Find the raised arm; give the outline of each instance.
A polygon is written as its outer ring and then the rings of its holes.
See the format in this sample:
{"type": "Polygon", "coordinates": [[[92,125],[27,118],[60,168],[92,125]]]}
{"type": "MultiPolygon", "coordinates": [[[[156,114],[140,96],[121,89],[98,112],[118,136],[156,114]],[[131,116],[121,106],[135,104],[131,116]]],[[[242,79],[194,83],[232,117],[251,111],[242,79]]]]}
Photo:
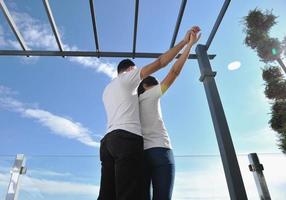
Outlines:
{"type": "Polygon", "coordinates": [[[200,32],[200,28],[196,26],[191,29],[191,33],[189,39],[189,41],[182,54],[177,60],[172,67],[165,78],[163,80],[161,83],[161,88],[163,94],[172,84],[180,73],[190,53],[190,51],[192,47],[199,39],[201,34],[197,34],[200,32]]]}
{"type": "Polygon", "coordinates": [[[141,79],[143,79],[151,74],[168,65],[168,63],[170,63],[180,51],[188,42],[190,37],[191,31],[190,29],[186,34],[183,40],[163,54],[157,59],[153,62],[147,65],[142,68],[140,73],[141,79]]]}

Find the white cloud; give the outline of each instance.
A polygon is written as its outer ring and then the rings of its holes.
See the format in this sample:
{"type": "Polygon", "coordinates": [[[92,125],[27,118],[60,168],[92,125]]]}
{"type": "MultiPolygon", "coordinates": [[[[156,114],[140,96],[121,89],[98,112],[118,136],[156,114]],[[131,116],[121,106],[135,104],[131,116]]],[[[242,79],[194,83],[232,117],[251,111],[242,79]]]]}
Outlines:
{"type": "MultiPolygon", "coordinates": [[[[23,36],[24,37],[28,47],[41,48],[47,48],[55,50],[57,49],[57,45],[54,37],[50,29],[48,24],[42,23],[38,20],[35,19],[28,14],[26,13],[15,12],[11,12],[11,16],[12,15],[14,20],[23,36]]],[[[15,48],[19,45],[14,45],[15,48]]]]}
{"type": "Polygon", "coordinates": [[[99,143],[94,141],[91,137],[90,135],[91,133],[88,129],[84,127],[79,123],[63,117],[55,115],[47,111],[39,109],[28,109],[30,108],[26,109],[22,112],[23,115],[29,118],[34,118],[44,126],[47,127],[54,133],[70,139],[75,139],[86,145],[95,147],[99,147],[99,143]]]}
{"type": "Polygon", "coordinates": [[[57,172],[49,170],[41,169],[29,169],[28,171],[27,169],[27,174],[31,176],[31,175],[33,176],[50,177],[69,177],[74,176],[70,173],[66,172],[62,173],[63,172],[57,172]]]}
{"type": "Polygon", "coordinates": [[[1,85],[0,86],[0,94],[3,95],[11,95],[18,94],[16,92],[5,86],[1,85]]]}
{"type": "Polygon", "coordinates": [[[0,24],[0,47],[5,47],[7,44],[4,38],[4,33],[3,28],[0,24]]]}
{"type": "Polygon", "coordinates": [[[34,108],[23,103],[14,98],[11,94],[14,93],[9,88],[0,85],[0,107],[16,112],[20,113],[23,117],[30,118],[37,120],[40,124],[50,129],[54,134],[59,135],[63,137],[76,140],[86,145],[94,147],[99,147],[99,143],[93,140],[91,131],[87,128],[85,128],[80,122],[76,122],[71,119],[53,114],[47,111],[42,109],[34,108]]]}
{"type": "Polygon", "coordinates": [[[112,78],[114,78],[117,76],[117,72],[115,71],[114,64],[110,63],[104,63],[100,61],[101,60],[97,58],[85,57],[70,57],[69,60],[73,62],[77,62],[77,63],[82,65],[83,67],[92,69],[98,72],[101,72],[107,75],[112,78]]]}
{"type": "Polygon", "coordinates": [[[190,199],[221,199],[219,200],[225,199],[225,200],[229,199],[227,188],[224,178],[224,176],[216,171],[216,173],[212,173],[216,170],[211,170],[209,171],[205,170],[203,171],[194,171],[178,172],[176,173],[175,184],[174,188],[173,199],[179,200],[190,199]]]}
{"type": "Polygon", "coordinates": [[[70,195],[91,195],[96,197],[98,193],[99,189],[99,186],[91,184],[78,183],[74,182],[62,181],[49,180],[45,179],[40,179],[28,177],[24,177],[22,185],[23,185],[22,190],[29,191],[29,192],[38,191],[41,193],[57,195],[57,194],[70,195]]]}
{"type": "Polygon", "coordinates": [[[234,61],[228,64],[228,69],[231,70],[236,70],[240,68],[241,66],[241,62],[239,61],[234,61]]]}
{"type": "MultiPolygon", "coordinates": [[[[53,34],[51,31],[50,25],[34,18],[27,13],[13,11],[11,12],[12,16],[29,48],[34,49],[57,50],[59,50],[53,34]]],[[[94,57],[69,57],[68,60],[75,63],[79,64],[83,67],[92,69],[98,72],[103,73],[111,78],[115,78],[117,73],[113,63],[105,62],[98,58],[94,57]]],[[[20,49],[20,46],[18,42],[14,40],[10,40],[4,37],[4,33],[1,34],[1,28],[0,30],[0,47],[1,45],[1,40],[4,45],[9,45],[17,49],[20,49]]],[[[78,50],[78,47],[68,45],[63,42],[63,46],[64,50],[69,51],[74,50],[72,51],[78,50]]],[[[25,62],[30,59],[35,59],[32,57],[28,58],[25,58],[25,62]]],[[[59,33],[62,40],[63,38],[60,30],[59,33]]]]}

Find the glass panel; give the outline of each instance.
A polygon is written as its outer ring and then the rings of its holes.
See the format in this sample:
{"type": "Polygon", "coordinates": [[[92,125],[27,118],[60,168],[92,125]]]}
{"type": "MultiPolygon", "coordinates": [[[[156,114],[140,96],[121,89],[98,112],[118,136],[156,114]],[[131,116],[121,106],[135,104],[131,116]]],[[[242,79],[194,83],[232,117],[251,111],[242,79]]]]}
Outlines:
{"type": "Polygon", "coordinates": [[[173,199],[179,200],[192,199],[201,199],[224,200],[228,200],[229,198],[226,182],[224,176],[222,165],[219,156],[185,156],[181,157],[176,157],[176,173],[174,190],[173,195],[173,199]]]}
{"type": "MultiPolygon", "coordinates": [[[[27,174],[22,177],[19,188],[20,189],[19,200],[31,200],[35,199],[52,200],[74,200],[78,199],[89,200],[96,199],[98,195],[100,179],[100,164],[98,156],[80,156],[75,155],[65,156],[49,156],[31,156],[27,158],[26,166],[27,166],[27,174]]],[[[192,199],[201,199],[226,200],[230,199],[222,165],[220,156],[216,155],[210,156],[189,155],[185,156],[175,156],[176,166],[176,174],[173,195],[173,199],[179,200],[192,199]]],[[[281,154],[258,154],[260,161],[264,166],[264,174],[272,199],[279,200],[285,199],[286,195],[285,187],[286,183],[286,174],[283,172],[286,167],[286,163],[285,156],[281,154]]],[[[250,172],[248,167],[249,163],[247,155],[239,155],[238,158],[243,179],[249,200],[255,200],[259,198],[252,172],[250,172]]],[[[10,176],[10,170],[14,162],[14,157],[4,156],[0,156],[0,198],[4,199],[6,194],[10,176]]]]}
{"type": "MultiPolygon", "coordinates": [[[[36,156],[27,158],[27,173],[23,178],[21,182],[19,200],[31,200],[35,199],[52,200],[71,200],[80,199],[87,200],[96,199],[99,191],[100,173],[100,167],[99,158],[96,156],[36,156]]],[[[211,157],[187,157],[176,157],[176,175],[173,198],[177,200],[184,199],[195,199],[199,198],[208,199],[228,199],[227,189],[219,156],[211,157]]]]}
{"type": "Polygon", "coordinates": [[[36,199],[49,200],[74,200],[78,199],[87,200],[96,199],[98,193],[99,187],[98,187],[100,178],[99,177],[99,158],[95,156],[36,156],[27,158],[27,166],[28,170],[26,175],[21,182],[21,188],[19,198],[19,200],[32,200],[36,199]]]}

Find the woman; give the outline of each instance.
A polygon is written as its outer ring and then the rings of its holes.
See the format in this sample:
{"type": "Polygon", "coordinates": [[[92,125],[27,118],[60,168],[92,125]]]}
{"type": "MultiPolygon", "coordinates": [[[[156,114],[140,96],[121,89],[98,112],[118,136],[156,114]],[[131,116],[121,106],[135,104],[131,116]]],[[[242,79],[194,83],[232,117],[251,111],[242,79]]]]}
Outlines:
{"type": "Polygon", "coordinates": [[[189,55],[191,47],[197,42],[200,37],[200,28],[195,26],[191,30],[189,41],[183,53],[180,57],[174,64],[169,72],[162,82],[160,84],[154,77],[150,76],[142,80],[137,90],[139,98],[141,127],[144,140],[144,150],[145,180],[144,187],[146,195],[144,199],[149,200],[151,199],[150,189],[152,181],[153,191],[153,200],[171,200],[174,180],[174,161],[172,149],[166,128],[162,119],[159,99],[171,85],[179,74],[183,66],[189,55]]]}

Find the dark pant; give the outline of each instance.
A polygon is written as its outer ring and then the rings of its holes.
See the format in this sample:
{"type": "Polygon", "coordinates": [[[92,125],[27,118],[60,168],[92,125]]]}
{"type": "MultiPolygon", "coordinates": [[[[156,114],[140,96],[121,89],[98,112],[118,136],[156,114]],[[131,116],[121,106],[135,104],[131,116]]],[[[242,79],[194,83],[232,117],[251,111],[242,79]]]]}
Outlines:
{"type": "Polygon", "coordinates": [[[98,200],[139,200],[143,199],[143,138],[139,136],[124,130],[116,130],[109,133],[101,140],[100,153],[100,158],[102,167],[101,170],[101,182],[99,195],[98,200]]]}
{"type": "Polygon", "coordinates": [[[172,150],[165,148],[157,147],[155,148],[151,148],[144,151],[144,200],[150,200],[151,196],[150,192],[151,182],[153,187],[153,200],[171,200],[174,181],[175,170],[175,166],[173,154],[172,150]]]}

